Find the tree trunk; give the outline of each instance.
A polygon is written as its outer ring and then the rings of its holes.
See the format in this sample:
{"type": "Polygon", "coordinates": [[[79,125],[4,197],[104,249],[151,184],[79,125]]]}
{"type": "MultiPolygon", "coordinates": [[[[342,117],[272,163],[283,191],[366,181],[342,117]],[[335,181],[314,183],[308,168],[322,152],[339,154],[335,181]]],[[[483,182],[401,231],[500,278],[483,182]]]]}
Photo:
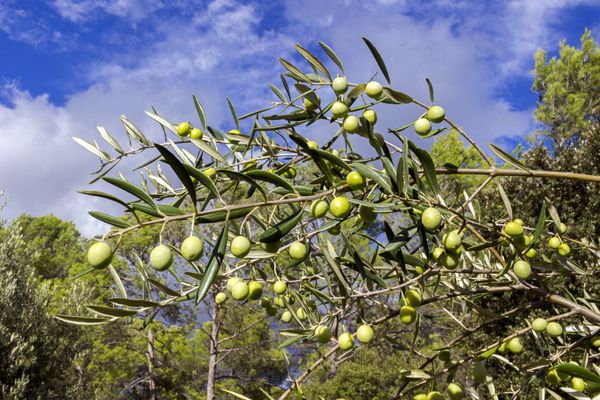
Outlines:
{"type": "Polygon", "coordinates": [[[149,400],[156,400],[156,385],[153,374],[153,367],[155,362],[154,343],[154,338],[152,328],[149,328],[147,333],[148,345],[147,355],[148,359],[148,370],[149,392],[149,400]]]}
{"type": "Polygon", "coordinates": [[[218,337],[220,325],[218,305],[214,301],[211,306],[211,313],[213,317],[210,338],[210,350],[207,385],[207,400],[215,400],[215,381],[217,364],[218,350],[218,337]]]}

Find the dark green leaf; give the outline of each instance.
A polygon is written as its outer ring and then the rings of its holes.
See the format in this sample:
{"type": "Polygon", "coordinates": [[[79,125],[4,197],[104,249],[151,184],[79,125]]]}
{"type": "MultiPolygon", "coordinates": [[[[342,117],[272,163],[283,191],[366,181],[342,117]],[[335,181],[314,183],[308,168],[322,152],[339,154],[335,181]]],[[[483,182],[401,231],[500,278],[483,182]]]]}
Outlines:
{"type": "Polygon", "coordinates": [[[311,81],[309,77],[307,76],[301,71],[296,67],[287,61],[282,58],[279,58],[280,63],[291,73],[293,78],[297,80],[304,81],[308,83],[312,82],[311,81]]]}
{"type": "Polygon", "coordinates": [[[264,231],[258,238],[260,242],[265,243],[269,243],[274,242],[280,239],[288,233],[297,225],[301,218],[304,210],[300,209],[294,213],[289,216],[274,226],[264,231]]]}
{"type": "Polygon", "coordinates": [[[155,287],[160,291],[169,295],[177,297],[181,296],[181,293],[178,292],[170,288],[161,282],[151,278],[147,279],[150,284],[155,287]]]}
{"type": "Polygon", "coordinates": [[[216,278],[224,258],[228,239],[228,225],[226,221],[216,242],[201,281],[196,294],[196,304],[198,304],[206,295],[210,287],[216,278]]]}
{"type": "Polygon", "coordinates": [[[407,104],[412,103],[413,99],[408,95],[404,93],[392,89],[392,88],[388,87],[384,87],[383,90],[384,95],[390,100],[388,101],[384,101],[384,102],[400,104],[407,104]]]}
{"type": "Polygon", "coordinates": [[[203,172],[196,168],[192,167],[188,165],[184,165],[185,169],[189,175],[195,178],[213,194],[215,197],[220,198],[220,194],[215,184],[212,179],[204,174],[203,172]]]}
{"type": "Polygon", "coordinates": [[[103,222],[119,228],[127,228],[133,225],[132,224],[119,217],[114,216],[100,212],[96,211],[90,211],[89,214],[93,217],[103,222]]]}
{"type": "Polygon", "coordinates": [[[251,170],[246,172],[246,175],[252,179],[264,181],[268,182],[285,189],[290,192],[294,192],[296,191],[292,185],[285,179],[280,176],[275,174],[268,171],[260,170],[251,170]]]}
{"type": "Polygon", "coordinates": [[[300,45],[296,43],[295,47],[298,52],[314,67],[318,70],[322,72],[329,80],[332,80],[331,76],[329,72],[326,67],[322,64],[320,60],[307,50],[300,45]]]}
{"type": "Polygon", "coordinates": [[[409,140],[409,146],[415,154],[419,160],[424,171],[425,175],[434,195],[436,196],[440,193],[437,177],[435,170],[435,166],[428,152],[424,150],[419,148],[411,142],[409,140]]]}
{"type": "Polygon", "coordinates": [[[104,316],[113,317],[127,317],[136,315],[139,311],[118,309],[111,307],[105,306],[89,305],[85,307],[96,313],[104,316]]]}
{"type": "Polygon", "coordinates": [[[514,157],[495,145],[490,143],[488,145],[493,152],[501,159],[509,164],[514,166],[525,171],[530,172],[528,168],[518,160],[514,157]]]}
{"type": "Polygon", "coordinates": [[[344,69],[343,65],[341,61],[337,55],[329,46],[324,43],[320,41],[318,42],[321,47],[335,64],[339,67],[342,72],[343,73],[344,73],[344,69]]]}
{"type": "Polygon", "coordinates": [[[207,131],[207,126],[205,113],[203,108],[197,98],[196,95],[193,95],[193,99],[201,124],[203,131],[207,131]]]}
{"type": "Polygon", "coordinates": [[[267,201],[267,195],[264,189],[253,179],[246,174],[248,173],[243,173],[222,169],[218,169],[217,173],[223,174],[234,180],[242,180],[248,183],[252,186],[259,190],[265,201],[267,201]]]}
{"type": "Polygon", "coordinates": [[[121,179],[109,177],[103,177],[102,179],[107,182],[123,190],[128,192],[146,203],[152,207],[156,208],[156,205],[152,198],[143,190],[127,181],[121,179]]]}
{"type": "Polygon", "coordinates": [[[391,84],[390,77],[384,62],[380,54],[376,48],[367,38],[363,37],[363,41],[364,41],[371,52],[377,63],[386,80],[388,84],[391,84]]]}
{"type": "Polygon", "coordinates": [[[166,162],[173,170],[178,178],[182,183],[186,189],[192,201],[193,208],[197,208],[196,207],[197,200],[195,187],[191,179],[189,174],[184,166],[185,165],[191,168],[194,168],[186,164],[182,164],[177,158],[177,157],[164,147],[156,143],[154,145],[158,150],[166,162]]]}
{"type": "Polygon", "coordinates": [[[429,78],[426,78],[426,81],[428,86],[429,92],[429,96],[431,104],[434,104],[434,91],[433,86],[429,78]]]}
{"type": "Polygon", "coordinates": [[[90,317],[74,316],[59,314],[57,314],[53,317],[64,322],[79,325],[98,325],[106,323],[110,321],[110,319],[104,318],[96,318],[90,317]]]}
{"type": "Polygon", "coordinates": [[[393,193],[390,183],[386,175],[377,170],[372,167],[355,161],[352,165],[353,169],[357,170],[360,174],[374,181],[384,193],[389,194],[393,193]]]}
{"type": "Polygon", "coordinates": [[[593,382],[600,383],[600,377],[594,373],[586,369],[575,364],[567,363],[563,363],[556,366],[557,371],[566,373],[572,376],[578,377],[583,379],[587,381],[593,382]]]}
{"type": "Polygon", "coordinates": [[[110,298],[109,300],[111,303],[131,307],[143,307],[141,308],[150,307],[156,307],[160,306],[160,303],[155,302],[147,300],[139,299],[117,298],[110,298]]]}

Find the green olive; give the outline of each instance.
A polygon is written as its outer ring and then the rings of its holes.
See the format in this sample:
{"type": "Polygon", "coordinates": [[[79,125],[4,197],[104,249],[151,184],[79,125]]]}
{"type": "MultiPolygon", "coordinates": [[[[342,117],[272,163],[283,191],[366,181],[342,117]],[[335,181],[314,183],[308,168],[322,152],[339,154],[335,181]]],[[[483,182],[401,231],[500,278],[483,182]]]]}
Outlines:
{"type": "Polygon", "coordinates": [[[531,268],[529,263],[523,260],[519,260],[514,263],[513,267],[513,271],[518,278],[521,279],[525,280],[529,278],[531,274],[531,268]]]}
{"type": "Polygon", "coordinates": [[[263,288],[261,283],[256,281],[250,281],[248,285],[248,298],[251,300],[257,300],[261,298],[263,292],[263,288]]]}
{"type": "Polygon", "coordinates": [[[178,136],[183,137],[190,135],[191,125],[189,122],[183,122],[179,124],[178,125],[176,130],[178,136]]]}
{"type": "Polygon", "coordinates": [[[329,207],[326,201],[321,199],[314,201],[311,206],[311,214],[312,214],[314,218],[320,218],[324,217],[327,213],[329,209],[329,207]]]}
{"type": "Polygon", "coordinates": [[[151,251],[150,256],[150,262],[153,267],[159,271],[164,271],[168,269],[171,265],[173,261],[173,258],[171,250],[168,246],[162,244],[157,246],[151,251]]]}
{"type": "Polygon", "coordinates": [[[242,280],[238,280],[232,287],[231,293],[233,298],[236,300],[241,301],[245,300],[248,297],[249,291],[248,285],[242,280]]]}
{"type": "Polygon", "coordinates": [[[332,85],[331,85],[334,92],[339,95],[344,94],[347,90],[348,86],[348,82],[346,78],[347,77],[338,76],[333,80],[332,85]]]}
{"type": "Polygon", "coordinates": [[[383,92],[383,88],[381,84],[375,81],[368,82],[365,88],[365,93],[370,97],[374,99],[378,99],[382,94],[383,92]]]}
{"type": "Polygon", "coordinates": [[[344,197],[339,196],[333,199],[330,204],[330,210],[333,216],[337,218],[343,218],[347,217],[350,213],[350,204],[348,200],[344,197]]]}
{"type": "Polygon", "coordinates": [[[95,269],[102,269],[108,266],[111,262],[113,258],[113,251],[110,245],[104,242],[96,242],[90,246],[87,255],[87,260],[90,265],[95,269]]]}
{"type": "Polygon", "coordinates": [[[359,172],[355,171],[351,171],[346,177],[346,181],[349,187],[354,190],[359,190],[365,187],[365,180],[364,178],[359,172]]]}
{"type": "Polygon", "coordinates": [[[420,136],[424,136],[428,135],[431,131],[432,128],[431,123],[428,119],[422,118],[419,119],[414,122],[414,128],[416,133],[420,136]]]}
{"type": "Polygon", "coordinates": [[[436,230],[440,227],[442,220],[442,215],[436,208],[430,207],[423,211],[421,217],[421,221],[423,225],[427,230],[432,231],[436,230]]]}
{"type": "Polygon", "coordinates": [[[354,339],[350,333],[346,332],[343,332],[338,338],[338,343],[339,347],[343,350],[350,350],[354,345],[354,339]]]}
{"type": "Polygon", "coordinates": [[[370,325],[366,324],[362,324],[358,329],[356,333],[356,337],[360,343],[366,344],[370,342],[374,336],[374,332],[373,329],[370,325]]]}
{"type": "Polygon", "coordinates": [[[280,295],[286,292],[287,288],[287,284],[285,282],[281,281],[276,281],[273,285],[273,290],[275,293],[280,295]]]}
{"type": "Polygon", "coordinates": [[[331,111],[334,118],[343,118],[347,116],[348,112],[348,107],[344,102],[340,101],[336,101],[332,104],[331,109],[331,111]]]}
{"type": "Polygon", "coordinates": [[[203,251],[203,243],[201,239],[196,236],[189,236],[182,242],[180,251],[182,255],[186,260],[191,261],[195,261],[199,259],[202,255],[203,251]]]}
{"type": "Polygon", "coordinates": [[[356,116],[352,115],[349,115],[344,118],[343,123],[343,128],[346,132],[351,133],[355,133],[359,131],[359,129],[360,125],[359,120],[356,116]]]}
{"type": "Polygon", "coordinates": [[[249,253],[251,245],[250,241],[244,236],[236,236],[232,241],[230,245],[230,250],[233,255],[238,258],[242,258],[246,257],[249,253]]]}
{"type": "Polygon", "coordinates": [[[445,111],[442,107],[435,105],[428,109],[426,116],[431,122],[438,123],[443,121],[445,117],[445,111]]]}

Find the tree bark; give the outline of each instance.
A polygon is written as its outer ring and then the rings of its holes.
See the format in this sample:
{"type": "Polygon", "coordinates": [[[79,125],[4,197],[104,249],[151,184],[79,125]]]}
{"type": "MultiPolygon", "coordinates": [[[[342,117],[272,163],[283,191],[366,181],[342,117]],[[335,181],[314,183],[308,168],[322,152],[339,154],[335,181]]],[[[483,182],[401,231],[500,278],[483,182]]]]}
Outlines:
{"type": "Polygon", "coordinates": [[[215,400],[215,381],[217,365],[218,349],[218,337],[220,325],[219,314],[219,309],[215,301],[211,305],[211,313],[213,317],[210,338],[210,352],[208,369],[207,390],[207,400],[215,400]]]}
{"type": "Polygon", "coordinates": [[[153,367],[155,362],[154,343],[154,337],[153,333],[152,328],[149,328],[147,333],[148,345],[147,353],[148,363],[148,371],[149,393],[149,400],[156,400],[156,385],[153,374],[153,367]]]}

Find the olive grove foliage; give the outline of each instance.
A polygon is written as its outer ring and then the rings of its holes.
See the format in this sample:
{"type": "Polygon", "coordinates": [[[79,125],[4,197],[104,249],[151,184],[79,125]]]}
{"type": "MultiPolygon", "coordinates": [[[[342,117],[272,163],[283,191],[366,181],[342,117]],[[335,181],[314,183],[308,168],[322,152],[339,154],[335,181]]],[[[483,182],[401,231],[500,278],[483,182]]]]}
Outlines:
{"type": "MultiPolygon", "coordinates": [[[[89,258],[92,267],[107,269],[115,281],[116,294],[107,305],[90,306],[87,315],[55,315],[59,320],[82,325],[98,325],[140,316],[147,325],[159,310],[179,302],[204,303],[220,309],[224,301],[259,302],[281,339],[280,348],[295,345],[317,346],[318,354],[309,365],[290,366],[280,399],[285,399],[293,392],[303,398],[303,382],[332,359],[337,369],[361,347],[391,335],[389,328],[395,326],[393,341],[406,351],[407,362],[385,383],[394,385],[393,398],[440,399],[445,392],[451,399],[526,396],[584,398],[600,390],[600,369],[597,365],[599,312],[596,305],[597,293],[583,289],[574,297],[566,286],[546,285],[548,278],[567,273],[576,282],[592,274],[597,262],[581,265],[568,257],[572,247],[595,255],[596,247],[587,241],[571,238],[561,223],[559,212],[550,200],[537,195],[537,214],[533,223],[524,223],[499,183],[507,176],[582,181],[596,186],[600,180],[597,176],[533,169],[491,143],[490,150],[508,166],[496,169],[487,154],[434,103],[433,85],[428,81],[431,96],[427,104],[392,87],[385,63],[373,43],[364,39],[387,85],[345,76],[342,62],[332,49],[320,41],[321,59],[297,44],[303,67],[282,59],[281,86],[271,85],[275,99],[262,110],[240,115],[229,98],[233,129],[224,134],[212,126],[197,97],[193,97],[198,123],[173,123],[153,109],[146,114],[157,122],[162,143],[153,142],[123,115],[122,119],[130,149],[101,126],[98,131],[111,148],[76,138],[77,142],[101,159],[101,167],[94,177],[115,187],[111,193],[88,190],[84,194],[101,197],[123,206],[125,218],[94,211],[90,215],[112,226],[100,239],[89,258]],[[156,247],[135,265],[145,290],[128,292],[113,265],[107,265],[125,237],[148,226],[160,227],[156,247]],[[414,129],[422,138],[443,134],[451,128],[460,134],[482,158],[471,168],[449,165],[436,168],[430,155],[405,136],[406,129],[414,129]],[[200,258],[167,239],[170,225],[183,223],[206,246],[200,258]],[[380,127],[376,113],[381,104],[414,109],[414,120],[398,121],[395,127],[380,127]],[[470,175],[484,178],[459,197],[438,182],[438,175],[470,175]],[[504,207],[502,215],[493,220],[482,214],[476,200],[483,188],[495,188],[496,202],[504,207]],[[122,159],[141,156],[142,181],[137,182],[115,172],[122,159]],[[521,320],[505,331],[494,328],[534,310],[539,310],[540,321],[521,320]],[[442,344],[423,340],[433,328],[446,333],[442,344]],[[302,135],[314,124],[321,129],[318,144],[302,135]],[[355,237],[365,238],[370,244],[357,249],[355,237]],[[553,248],[539,247],[551,237],[557,237],[553,248]],[[239,239],[230,247],[233,237],[250,239],[250,249],[239,239]],[[380,233],[367,229],[375,222],[383,227],[380,233]],[[506,366],[507,374],[495,374],[498,365],[506,366]],[[243,190],[243,201],[231,193],[243,190]],[[300,170],[317,171],[311,174],[296,174],[300,170]],[[334,79],[332,67],[341,75],[334,79]]],[[[215,398],[209,370],[208,398],[215,398]]],[[[311,387],[310,396],[328,396],[311,387]]],[[[244,399],[244,395],[228,390],[228,394],[244,399]]],[[[265,389],[263,398],[273,398],[265,389]]]]}

